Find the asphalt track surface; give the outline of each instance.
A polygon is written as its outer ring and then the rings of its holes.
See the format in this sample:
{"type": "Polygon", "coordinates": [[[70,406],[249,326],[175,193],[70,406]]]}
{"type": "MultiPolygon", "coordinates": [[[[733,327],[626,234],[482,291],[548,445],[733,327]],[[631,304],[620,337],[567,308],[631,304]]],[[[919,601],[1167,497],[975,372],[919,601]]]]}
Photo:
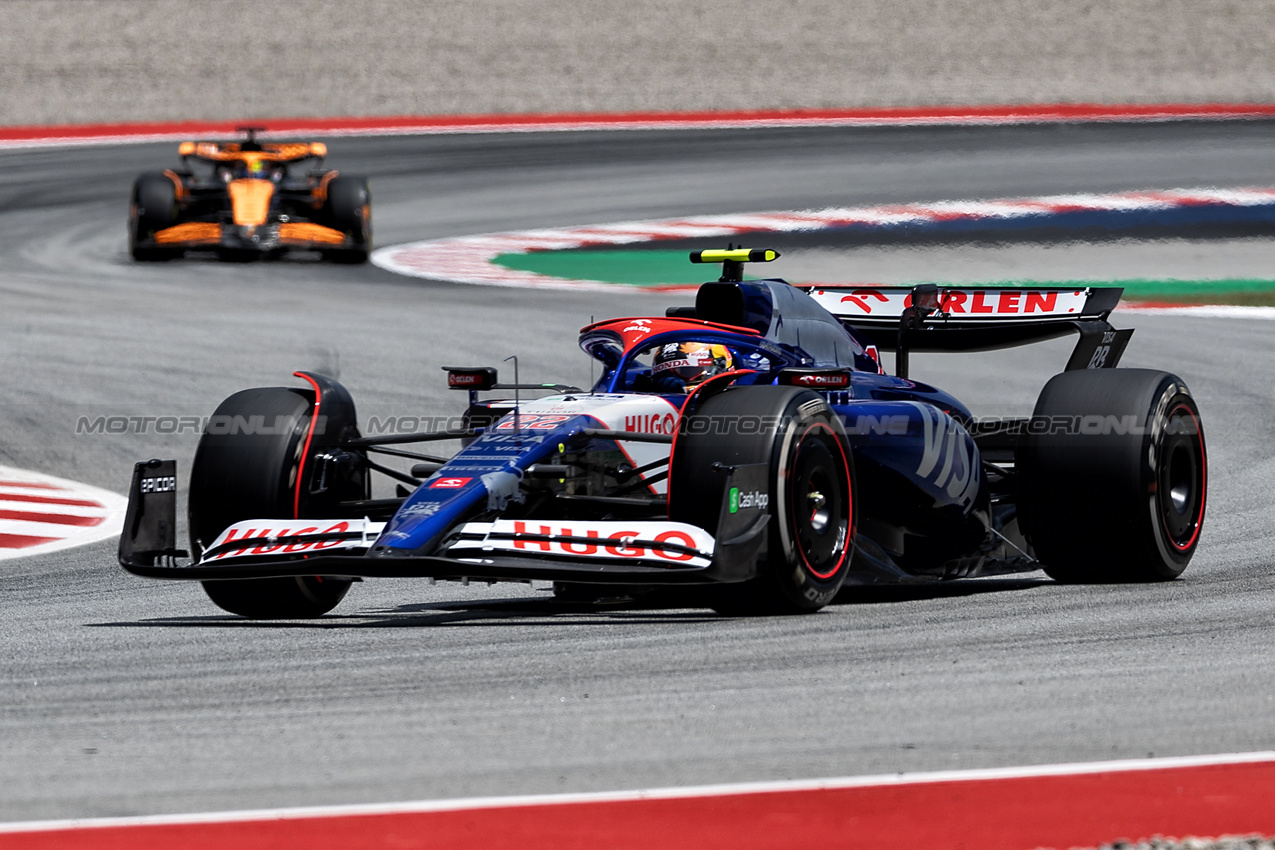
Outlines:
{"type": "MultiPolygon", "coordinates": [[[[655,787],[1271,749],[1275,694],[1270,606],[1275,590],[1275,463],[1271,457],[1275,339],[1270,322],[1116,314],[1137,330],[1124,364],[1178,371],[1198,395],[1211,451],[1209,512],[1198,555],[1182,580],[1158,586],[1059,587],[1038,574],[907,591],[860,592],[812,617],[732,619],[678,606],[556,606],[542,587],[429,585],[422,581],[368,581],[324,620],[256,624],[220,614],[194,585],[136,580],[116,568],[110,542],[3,564],[0,573],[0,818],[5,821],[655,787]]],[[[373,267],[335,267],[306,262],[132,264],[124,254],[127,189],[137,171],[173,164],[172,144],[0,152],[0,462],[124,491],[133,460],[167,455],[188,473],[195,434],[75,434],[80,416],[204,416],[227,394],[248,386],[285,384],[296,367],[338,372],[366,415],[420,416],[456,412],[437,367],[445,363],[495,363],[517,353],[523,380],[588,381],[589,363],[574,347],[575,330],[591,318],[662,311],[668,296],[463,287],[396,277],[373,267]]],[[[1147,188],[1268,185],[1275,168],[1275,123],[966,129],[575,133],[332,140],[330,163],[372,176],[378,244],[478,232],[703,213],[1147,188]]],[[[913,374],[955,391],[981,413],[1028,412],[1041,383],[1065,361],[1065,341],[999,355],[913,358],[913,374]]]]}

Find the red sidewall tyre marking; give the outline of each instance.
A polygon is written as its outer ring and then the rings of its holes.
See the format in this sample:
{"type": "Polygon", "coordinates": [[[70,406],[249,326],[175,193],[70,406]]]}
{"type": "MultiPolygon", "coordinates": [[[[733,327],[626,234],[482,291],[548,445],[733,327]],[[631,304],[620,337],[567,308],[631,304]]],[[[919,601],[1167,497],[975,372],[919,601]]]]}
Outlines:
{"type": "MultiPolygon", "coordinates": [[[[852,548],[853,528],[847,528],[847,536],[843,546],[840,557],[832,568],[825,572],[820,572],[809,562],[804,551],[798,542],[798,532],[795,512],[792,517],[791,531],[796,550],[806,569],[817,578],[825,581],[834,576],[843,566],[852,548]]],[[[830,437],[837,450],[845,477],[847,494],[846,505],[849,516],[853,517],[853,498],[849,468],[843,447],[833,431],[824,422],[817,422],[810,425],[798,440],[794,455],[794,459],[798,456],[802,445],[813,430],[822,430],[830,437]]]]}

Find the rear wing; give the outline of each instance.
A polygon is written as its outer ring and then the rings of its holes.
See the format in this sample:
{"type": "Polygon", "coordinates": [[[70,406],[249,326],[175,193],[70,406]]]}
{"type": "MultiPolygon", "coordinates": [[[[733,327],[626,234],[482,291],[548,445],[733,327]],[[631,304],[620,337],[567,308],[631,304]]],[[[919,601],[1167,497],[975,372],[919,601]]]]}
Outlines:
{"type": "Polygon", "coordinates": [[[908,351],[985,351],[1033,343],[1076,333],[1081,336],[1065,369],[1112,368],[1117,364],[1134,330],[1113,328],[1106,320],[1120,300],[1122,287],[1040,288],[939,287],[931,283],[914,286],[803,286],[813,299],[853,330],[877,346],[893,348],[897,352],[896,373],[906,378],[908,351]]]}
{"type": "Polygon", "coordinates": [[[323,160],[327,154],[326,144],[321,142],[303,143],[261,143],[257,141],[257,133],[266,131],[264,127],[240,127],[235,130],[246,134],[246,138],[241,142],[206,142],[185,141],[179,145],[179,156],[184,159],[193,158],[207,162],[246,162],[255,161],[285,163],[296,162],[308,159],[323,160]]]}
{"type": "Polygon", "coordinates": [[[249,148],[238,143],[227,143],[186,141],[179,144],[179,156],[184,159],[192,158],[206,162],[232,162],[247,161],[253,159],[266,162],[288,163],[311,159],[324,159],[327,154],[326,145],[320,142],[310,143],[292,143],[262,144],[249,148]]]}

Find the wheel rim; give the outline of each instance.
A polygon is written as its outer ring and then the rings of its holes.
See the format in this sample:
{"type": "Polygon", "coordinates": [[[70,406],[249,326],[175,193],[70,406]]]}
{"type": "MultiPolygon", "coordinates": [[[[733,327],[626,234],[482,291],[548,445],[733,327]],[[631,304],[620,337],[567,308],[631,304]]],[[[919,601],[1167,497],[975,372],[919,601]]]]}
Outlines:
{"type": "Polygon", "coordinates": [[[825,425],[811,427],[801,439],[796,450],[793,465],[788,510],[796,553],[808,571],[815,577],[822,580],[831,579],[843,566],[847,558],[851,511],[848,467],[842,449],[825,425]]]}
{"type": "Polygon", "coordinates": [[[1170,544],[1180,552],[1189,551],[1195,544],[1203,518],[1206,468],[1203,440],[1198,418],[1188,406],[1180,404],[1169,413],[1165,430],[1166,436],[1161,451],[1157,484],[1157,504],[1163,528],[1170,544]]]}

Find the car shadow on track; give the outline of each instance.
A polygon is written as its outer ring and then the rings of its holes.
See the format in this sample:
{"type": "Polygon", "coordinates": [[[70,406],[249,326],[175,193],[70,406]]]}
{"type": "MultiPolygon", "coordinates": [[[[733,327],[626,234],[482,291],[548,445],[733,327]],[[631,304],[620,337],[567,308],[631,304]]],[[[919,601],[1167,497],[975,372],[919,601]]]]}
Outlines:
{"type": "Polygon", "coordinates": [[[907,585],[887,585],[853,586],[843,588],[834,600],[832,605],[872,605],[951,598],[1026,590],[1056,584],[1053,580],[1039,577],[1016,577],[1012,578],[982,578],[970,580],[959,580],[907,585]]]}
{"type": "Polygon", "coordinates": [[[468,626],[611,625],[621,622],[632,624],[689,623],[719,620],[719,616],[703,607],[690,607],[694,601],[684,598],[657,598],[657,593],[638,598],[616,597],[597,602],[589,602],[520,598],[459,600],[406,604],[378,610],[329,614],[320,618],[304,620],[250,620],[230,614],[212,614],[204,616],[173,617],[87,624],[99,628],[225,628],[320,629],[408,628],[464,625],[468,626]]]}
{"type": "MultiPolygon", "coordinates": [[[[657,591],[636,596],[619,596],[594,602],[518,598],[417,603],[349,614],[331,614],[311,620],[249,620],[229,614],[166,618],[87,624],[102,628],[324,629],[413,628],[463,626],[599,626],[719,622],[730,619],[754,619],[720,615],[711,611],[704,600],[689,593],[657,591]]],[[[1047,580],[1018,578],[936,583],[910,586],[854,587],[843,590],[831,605],[879,605],[1025,590],[1053,583],[1047,580]]]]}

